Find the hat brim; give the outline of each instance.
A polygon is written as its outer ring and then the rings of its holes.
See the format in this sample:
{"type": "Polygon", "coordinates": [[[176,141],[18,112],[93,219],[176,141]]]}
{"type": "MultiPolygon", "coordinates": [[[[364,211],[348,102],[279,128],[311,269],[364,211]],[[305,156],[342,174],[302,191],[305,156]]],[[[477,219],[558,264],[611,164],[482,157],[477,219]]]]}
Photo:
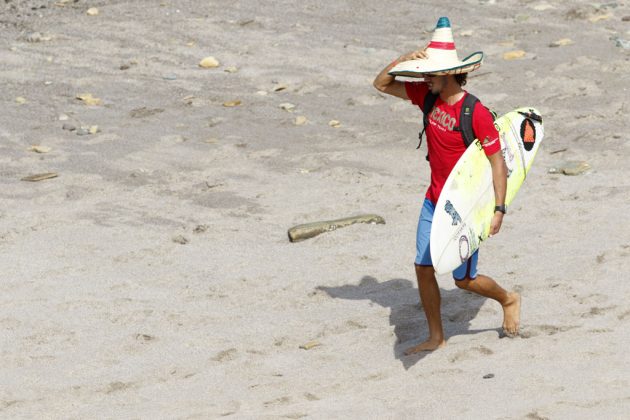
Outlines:
{"type": "Polygon", "coordinates": [[[472,54],[460,61],[455,61],[451,63],[438,62],[430,58],[426,59],[409,60],[398,64],[387,73],[393,76],[402,76],[420,78],[426,74],[439,75],[461,74],[473,71],[481,66],[483,59],[483,52],[479,51],[472,54]]]}

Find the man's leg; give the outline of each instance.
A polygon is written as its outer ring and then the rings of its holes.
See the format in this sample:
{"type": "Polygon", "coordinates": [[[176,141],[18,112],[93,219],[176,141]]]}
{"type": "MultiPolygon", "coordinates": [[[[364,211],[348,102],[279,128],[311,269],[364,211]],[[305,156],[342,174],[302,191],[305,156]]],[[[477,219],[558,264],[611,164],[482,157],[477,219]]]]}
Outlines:
{"type": "Polygon", "coordinates": [[[467,275],[463,280],[455,279],[455,283],[459,288],[470,291],[485,297],[493,299],[500,303],[502,306],[504,314],[503,329],[506,335],[510,336],[514,336],[518,335],[520,319],[520,311],[521,297],[519,293],[513,292],[508,292],[496,283],[492,278],[483,275],[479,275],[474,279],[467,275]]]}
{"type": "Polygon", "coordinates": [[[426,316],[429,332],[429,338],[424,342],[406,350],[405,354],[411,354],[424,351],[432,351],[444,346],[445,343],[440,311],[441,301],[440,293],[433,267],[427,266],[415,265],[415,269],[422,306],[426,316]]]}
{"type": "Polygon", "coordinates": [[[440,308],[440,293],[430,255],[430,248],[429,244],[431,227],[433,215],[435,208],[434,204],[429,200],[425,198],[420,215],[418,224],[416,242],[417,252],[415,262],[415,269],[420,297],[421,302],[427,319],[429,331],[429,338],[424,342],[405,351],[406,354],[410,354],[425,351],[432,351],[445,345],[444,336],[442,326],[440,308]]]}

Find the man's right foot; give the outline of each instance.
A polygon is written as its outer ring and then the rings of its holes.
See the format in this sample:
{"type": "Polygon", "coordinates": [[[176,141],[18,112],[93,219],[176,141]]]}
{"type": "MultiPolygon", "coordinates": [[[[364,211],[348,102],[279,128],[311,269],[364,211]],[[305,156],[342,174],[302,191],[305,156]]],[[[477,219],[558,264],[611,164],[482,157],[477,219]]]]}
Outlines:
{"type": "Polygon", "coordinates": [[[508,294],[508,300],[503,307],[504,315],[503,330],[507,337],[513,337],[518,336],[519,332],[520,322],[520,316],[521,296],[517,293],[513,292],[508,294]]]}
{"type": "Polygon", "coordinates": [[[409,348],[404,351],[405,355],[409,355],[421,352],[430,352],[436,350],[445,346],[447,342],[443,340],[439,341],[435,341],[429,340],[413,347],[409,348]]]}

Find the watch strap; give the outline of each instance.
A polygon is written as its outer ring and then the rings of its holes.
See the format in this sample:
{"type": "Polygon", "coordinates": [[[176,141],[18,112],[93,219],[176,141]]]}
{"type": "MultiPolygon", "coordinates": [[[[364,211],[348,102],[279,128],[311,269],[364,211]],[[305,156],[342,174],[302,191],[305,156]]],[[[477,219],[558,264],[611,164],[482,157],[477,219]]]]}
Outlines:
{"type": "Polygon", "coordinates": [[[506,214],[507,213],[507,209],[505,205],[497,205],[496,207],[495,205],[494,211],[496,212],[498,211],[504,214],[506,214]]]}

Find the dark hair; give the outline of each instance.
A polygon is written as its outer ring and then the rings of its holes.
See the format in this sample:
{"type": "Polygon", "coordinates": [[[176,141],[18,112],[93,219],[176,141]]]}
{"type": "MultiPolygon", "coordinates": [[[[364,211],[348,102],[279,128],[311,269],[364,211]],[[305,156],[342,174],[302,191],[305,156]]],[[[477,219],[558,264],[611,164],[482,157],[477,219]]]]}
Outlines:
{"type": "Polygon", "coordinates": [[[454,76],[457,83],[461,86],[465,86],[467,82],[467,73],[460,73],[462,74],[457,74],[454,76]]]}

